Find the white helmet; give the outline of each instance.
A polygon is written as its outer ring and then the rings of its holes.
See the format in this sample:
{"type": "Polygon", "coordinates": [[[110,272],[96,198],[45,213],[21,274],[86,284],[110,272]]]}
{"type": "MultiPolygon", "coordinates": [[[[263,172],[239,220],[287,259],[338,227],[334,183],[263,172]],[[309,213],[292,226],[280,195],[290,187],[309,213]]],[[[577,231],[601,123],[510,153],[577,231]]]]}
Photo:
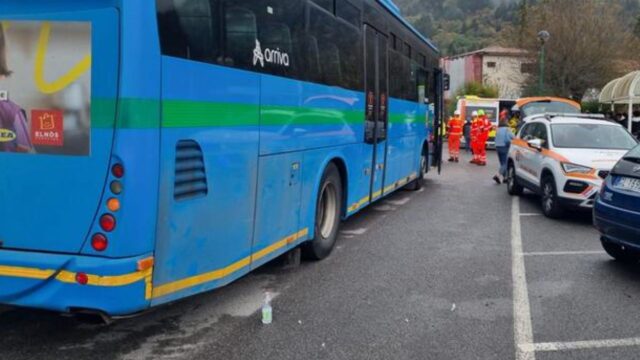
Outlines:
{"type": "Polygon", "coordinates": [[[455,116],[460,116],[461,114],[462,113],[458,110],[457,109],[454,113],[455,116]]]}
{"type": "Polygon", "coordinates": [[[477,117],[478,116],[478,112],[477,111],[473,111],[472,114],[473,117],[477,117]]]}

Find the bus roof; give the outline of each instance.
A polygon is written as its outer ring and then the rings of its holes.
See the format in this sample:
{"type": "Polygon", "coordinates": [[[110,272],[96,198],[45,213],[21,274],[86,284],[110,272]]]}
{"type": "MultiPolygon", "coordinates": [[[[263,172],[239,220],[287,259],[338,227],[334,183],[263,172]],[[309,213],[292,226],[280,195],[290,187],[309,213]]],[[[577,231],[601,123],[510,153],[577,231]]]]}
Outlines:
{"type": "Polygon", "coordinates": [[[439,49],[426,37],[421,33],[403,17],[400,8],[391,0],[376,0],[380,3],[395,17],[399,20],[413,33],[421,40],[427,44],[431,49],[438,53],[439,53],[439,49]]]}
{"type": "Polygon", "coordinates": [[[517,100],[516,105],[520,108],[528,104],[536,102],[560,102],[568,104],[575,107],[578,109],[582,108],[580,104],[572,100],[564,98],[556,97],[530,97],[526,98],[522,98],[517,100]]]}

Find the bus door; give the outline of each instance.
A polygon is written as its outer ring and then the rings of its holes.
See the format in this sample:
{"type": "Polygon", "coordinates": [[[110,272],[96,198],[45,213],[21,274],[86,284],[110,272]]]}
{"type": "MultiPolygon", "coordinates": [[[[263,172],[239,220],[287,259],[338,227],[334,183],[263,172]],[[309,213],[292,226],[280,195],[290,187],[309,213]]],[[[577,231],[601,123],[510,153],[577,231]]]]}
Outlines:
{"type": "Polygon", "coordinates": [[[365,122],[365,143],[369,145],[371,159],[370,178],[370,201],[374,201],[381,196],[385,178],[386,168],[388,113],[389,98],[388,93],[388,72],[387,37],[369,25],[365,25],[365,93],[366,99],[365,122]]]}
{"type": "Polygon", "coordinates": [[[442,124],[444,123],[444,97],[443,78],[444,74],[441,69],[434,69],[434,85],[436,97],[433,100],[435,105],[434,108],[434,152],[435,159],[434,164],[440,174],[442,169],[443,149],[444,137],[442,124]]]}

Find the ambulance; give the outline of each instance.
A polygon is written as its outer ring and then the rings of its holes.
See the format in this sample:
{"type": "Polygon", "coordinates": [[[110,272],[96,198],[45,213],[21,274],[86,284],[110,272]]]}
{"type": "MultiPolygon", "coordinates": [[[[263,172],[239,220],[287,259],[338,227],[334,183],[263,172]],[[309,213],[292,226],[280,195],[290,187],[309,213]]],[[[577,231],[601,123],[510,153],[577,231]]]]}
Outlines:
{"type": "Polygon", "coordinates": [[[458,100],[456,109],[461,112],[461,117],[467,121],[471,121],[473,111],[483,110],[494,126],[494,130],[491,131],[487,144],[487,148],[491,149],[495,149],[495,138],[496,130],[499,124],[499,114],[503,109],[512,110],[510,109],[516,105],[516,100],[498,99],[482,98],[475,96],[464,96],[458,100]]]}

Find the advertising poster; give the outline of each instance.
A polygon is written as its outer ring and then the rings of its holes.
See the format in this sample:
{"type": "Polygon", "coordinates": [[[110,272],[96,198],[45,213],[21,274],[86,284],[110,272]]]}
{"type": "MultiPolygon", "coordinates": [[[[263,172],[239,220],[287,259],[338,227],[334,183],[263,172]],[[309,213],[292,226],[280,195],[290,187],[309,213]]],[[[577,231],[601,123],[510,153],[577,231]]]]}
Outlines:
{"type": "Polygon", "coordinates": [[[86,156],[90,155],[91,133],[91,23],[81,22],[1,21],[0,28],[0,152],[79,156],[86,156]]]}

